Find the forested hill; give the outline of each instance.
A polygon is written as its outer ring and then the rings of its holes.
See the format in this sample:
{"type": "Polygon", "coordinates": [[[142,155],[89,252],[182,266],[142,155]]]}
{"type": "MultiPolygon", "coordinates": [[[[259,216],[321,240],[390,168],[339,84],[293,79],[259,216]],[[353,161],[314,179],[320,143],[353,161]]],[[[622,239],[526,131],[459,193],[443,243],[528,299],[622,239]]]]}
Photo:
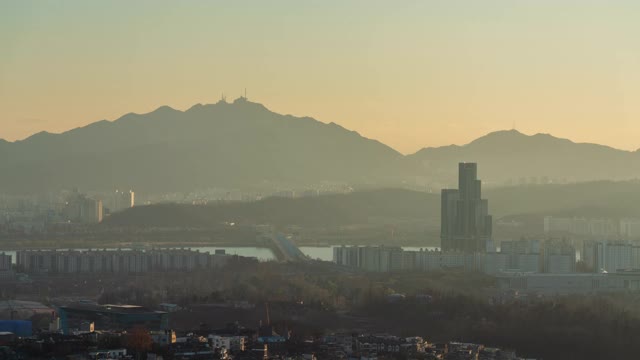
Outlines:
{"type": "Polygon", "coordinates": [[[114,226],[175,226],[196,227],[225,222],[231,222],[239,224],[273,224],[282,225],[293,224],[307,226],[334,226],[365,223],[372,217],[407,219],[417,219],[431,217],[439,208],[439,195],[396,189],[379,190],[294,199],[290,199],[274,197],[254,202],[236,202],[205,205],[173,204],[163,204],[135,207],[122,212],[113,214],[104,221],[103,225],[114,226]]]}
{"type": "MultiPolygon", "coordinates": [[[[440,215],[440,195],[436,194],[396,189],[383,189],[342,194],[294,199],[270,198],[254,202],[221,203],[208,205],[164,204],[134,207],[123,212],[113,214],[103,222],[103,226],[204,227],[225,222],[241,224],[261,224],[319,226],[342,226],[367,223],[376,220],[394,223],[406,221],[413,222],[437,222],[440,215]]],[[[508,215],[526,214],[598,217],[640,217],[640,181],[623,182],[596,182],[560,185],[540,185],[497,188],[484,191],[483,197],[489,199],[490,211],[496,219],[508,215]]]]}

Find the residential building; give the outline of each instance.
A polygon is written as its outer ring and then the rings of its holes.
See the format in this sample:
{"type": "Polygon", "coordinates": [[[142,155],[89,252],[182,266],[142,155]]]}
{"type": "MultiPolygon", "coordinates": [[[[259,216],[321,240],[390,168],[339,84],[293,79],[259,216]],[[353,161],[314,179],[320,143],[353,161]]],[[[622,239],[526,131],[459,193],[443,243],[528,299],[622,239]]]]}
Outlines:
{"type": "Polygon", "coordinates": [[[210,334],[208,338],[210,344],[213,349],[224,349],[229,350],[235,352],[241,351],[245,351],[247,341],[246,337],[242,336],[225,336],[210,334]]]}
{"type": "Polygon", "coordinates": [[[66,221],[82,223],[98,223],[102,221],[103,215],[103,205],[101,200],[90,198],[75,191],[67,198],[63,211],[64,216],[66,221]]]}
{"type": "Polygon", "coordinates": [[[536,239],[522,239],[515,241],[502,241],[500,249],[500,253],[507,255],[507,260],[506,269],[525,272],[542,272],[541,259],[541,241],[536,239]]]}
{"type": "Polygon", "coordinates": [[[618,227],[613,219],[607,218],[591,218],[593,219],[578,217],[562,217],[544,216],[544,230],[545,234],[571,234],[603,238],[613,238],[618,236],[618,227]]]}
{"type": "Polygon", "coordinates": [[[124,210],[128,208],[134,207],[135,203],[135,194],[132,190],[126,191],[122,191],[116,190],[112,195],[110,201],[108,205],[110,212],[112,213],[124,210]]]}
{"type": "Polygon", "coordinates": [[[12,257],[10,254],[6,254],[3,252],[1,253],[0,254],[0,271],[6,271],[11,270],[12,266],[12,257]]]}
{"type": "Polygon", "coordinates": [[[609,242],[606,241],[602,242],[591,243],[593,250],[593,263],[588,265],[593,267],[594,272],[615,272],[621,270],[635,269],[640,268],[640,248],[629,243],[625,242],[609,242]]]}
{"type": "Polygon", "coordinates": [[[559,241],[549,240],[544,242],[543,247],[543,273],[559,274],[574,273],[576,270],[576,250],[570,243],[563,241],[559,241]]]}
{"type": "Polygon", "coordinates": [[[187,271],[199,269],[220,267],[225,265],[233,256],[204,253],[187,249],[155,249],[146,251],[136,250],[94,250],[80,251],[70,250],[66,251],[46,250],[22,250],[17,252],[17,268],[28,273],[97,273],[101,272],[120,273],[139,273],[153,271],[169,271],[174,270],[187,271]]]}
{"type": "Polygon", "coordinates": [[[617,292],[636,291],[640,290],[640,273],[635,272],[620,272],[618,273],[605,273],[593,274],[589,273],[559,274],[534,274],[512,273],[505,273],[497,275],[497,281],[498,288],[504,291],[513,291],[528,294],[557,295],[580,294],[592,294],[606,292],[617,292]]]}
{"type": "Polygon", "coordinates": [[[619,230],[621,238],[627,240],[640,240],[640,219],[632,219],[626,218],[620,220],[620,230],[619,230]]]}

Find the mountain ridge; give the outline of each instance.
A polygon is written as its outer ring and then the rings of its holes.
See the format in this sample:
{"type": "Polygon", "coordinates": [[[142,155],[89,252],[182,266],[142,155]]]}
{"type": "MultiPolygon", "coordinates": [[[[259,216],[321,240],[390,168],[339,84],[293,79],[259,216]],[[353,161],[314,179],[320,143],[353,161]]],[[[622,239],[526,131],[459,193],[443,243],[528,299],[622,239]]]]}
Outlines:
{"type": "MultiPolygon", "coordinates": [[[[132,117],[141,117],[163,112],[185,113],[220,104],[232,105],[240,101],[259,106],[272,113],[273,112],[260,103],[256,103],[245,100],[241,97],[230,103],[221,100],[216,103],[210,104],[197,103],[185,110],[175,109],[168,105],[162,105],[151,111],[144,113],[131,112],[123,115],[113,120],[102,119],[85,125],[63,131],[59,133],[55,133],[44,130],[37,132],[22,139],[10,141],[0,137],[0,143],[13,144],[29,141],[30,139],[48,135],[55,136],[62,135],[98,125],[111,124],[125,120],[129,120],[132,117]]],[[[426,146],[412,153],[402,154],[405,156],[413,156],[425,151],[437,149],[457,148],[471,145],[505,134],[515,134],[524,138],[549,138],[554,140],[561,141],[576,145],[591,145],[614,150],[631,153],[640,152],[640,148],[633,150],[627,150],[618,148],[608,145],[590,142],[579,142],[566,138],[558,137],[548,133],[537,133],[529,135],[514,129],[506,129],[492,131],[468,142],[464,144],[452,144],[437,146],[426,146]]],[[[328,125],[334,125],[340,128],[354,133],[367,139],[375,141],[388,147],[401,154],[399,151],[379,140],[363,136],[356,130],[351,130],[333,121],[325,123],[311,117],[305,116],[299,117],[289,114],[285,114],[281,116],[299,119],[308,119],[328,125]]]]}
{"type": "Polygon", "coordinates": [[[91,189],[132,188],[150,192],[187,191],[215,186],[239,188],[250,186],[283,187],[301,187],[326,182],[372,186],[414,186],[444,187],[455,182],[458,161],[478,161],[481,178],[491,185],[526,181],[557,182],[591,181],[607,179],[620,180],[640,178],[640,151],[634,152],[591,143],[580,143],[542,133],[527,135],[515,130],[502,130],[489,133],[466,144],[424,148],[412,154],[404,155],[378,140],[365,137],[334,122],[325,123],[310,117],[300,117],[275,113],[262,104],[252,102],[242,97],[230,103],[222,100],[214,104],[195,104],[186,110],[178,110],[166,105],[144,114],[128,113],[114,120],[102,120],[57,134],[42,132],[14,142],[0,141],[0,171],[5,175],[0,185],[0,191],[28,192],[75,187],[91,189]]]}
{"type": "Polygon", "coordinates": [[[24,140],[3,144],[0,159],[0,171],[7,175],[0,185],[0,191],[34,191],[39,189],[77,186],[83,188],[100,188],[125,187],[155,191],[182,191],[200,187],[245,185],[266,182],[272,184],[308,183],[315,181],[359,182],[393,173],[401,154],[377,140],[369,139],[335,124],[327,124],[309,117],[298,117],[276,114],[263,105],[240,98],[231,103],[223,102],[192,107],[185,111],[163,106],[145,114],[126,114],[112,121],[104,120],[58,134],[38,133],[24,140]]]}
{"type": "Polygon", "coordinates": [[[459,162],[478,162],[481,177],[494,185],[516,181],[522,182],[524,177],[528,181],[535,177],[535,182],[544,181],[567,182],[605,180],[622,180],[640,177],[640,153],[623,150],[604,145],[589,143],[577,143],[567,139],[555,137],[549,134],[526,135],[515,130],[504,130],[490,133],[467,144],[425,148],[407,156],[425,171],[439,172],[440,179],[455,178],[455,167],[450,165],[459,162]]]}
{"type": "Polygon", "coordinates": [[[548,138],[559,141],[565,142],[569,144],[580,145],[592,145],[613,150],[624,152],[632,153],[640,151],[640,148],[633,151],[616,148],[608,145],[588,142],[577,142],[567,138],[558,137],[548,133],[537,133],[529,135],[514,129],[510,129],[508,130],[498,130],[490,132],[471,141],[465,144],[452,144],[440,146],[430,146],[424,147],[411,154],[407,154],[407,156],[415,155],[424,151],[447,148],[459,148],[474,144],[490,139],[494,139],[496,135],[509,134],[514,134],[523,138],[530,138],[537,139],[548,138]]]}

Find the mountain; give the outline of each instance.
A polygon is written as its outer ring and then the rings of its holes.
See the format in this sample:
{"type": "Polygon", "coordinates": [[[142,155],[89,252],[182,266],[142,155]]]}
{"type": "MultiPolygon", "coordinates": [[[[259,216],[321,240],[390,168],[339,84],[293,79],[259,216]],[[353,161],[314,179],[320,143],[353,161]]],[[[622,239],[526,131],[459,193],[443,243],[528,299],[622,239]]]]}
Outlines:
{"type": "Polygon", "coordinates": [[[187,191],[215,186],[282,186],[329,181],[355,183],[366,183],[374,179],[377,183],[396,176],[399,164],[403,161],[401,154],[380,142],[365,138],[334,123],[326,124],[310,118],[276,114],[259,104],[240,98],[231,103],[222,101],[211,105],[196,105],[183,112],[164,106],[148,114],[128,114],[114,121],[100,121],[61,134],[39,133],[24,140],[11,143],[0,142],[0,192],[28,192],[77,187],[84,189],[109,189],[124,187],[150,192],[187,191]]]}
{"type": "Polygon", "coordinates": [[[547,134],[526,135],[514,130],[492,132],[463,146],[452,145],[434,148],[425,148],[407,157],[414,162],[422,174],[429,174],[439,179],[455,179],[457,168],[454,163],[463,161],[479,163],[479,169],[481,180],[494,185],[501,185],[508,181],[520,182],[523,177],[528,183],[533,176],[539,181],[542,177],[555,182],[569,181],[618,180],[640,178],[640,152],[630,152],[601,145],[585,143],[575,143],[567,139],[557,138],[547,134]]]}
{"type": "Polygon", "coordinates": [[[143,193],[188,192],[198,189],[218,187],[272,191],[279,188],[298,188],[323,183],[337,183],[355,185],[361,188],[408,187],[424,189],[426,185],[434,189],[454,185],[457,177],[457,162],[474,161],[479,163],[480,178],[490,187],[535,178],[544,182],[572,182],[608,179],[625,180],[640,177],[640,151],[630,152],[595,144],[577,143],[546,134],[526,135],[514,130],[494,132],[461,146],[455,145],[423,149],[414,154],[405,156],[377,141],[365,138],[334,123],[324,123],[311,118],[277,114],[258,104],[241,97],[232,103],[224,101],[207,105],[198,104],[183,112],[164,106],[146,114],[127,114],[114,121],[103,120],[59,134],[40,132],[22,141],[10,142],[0,140],[0,192],[32,193],[77,187],[83,190],[111,190],[115,188],[130,188],[143,193]]]}

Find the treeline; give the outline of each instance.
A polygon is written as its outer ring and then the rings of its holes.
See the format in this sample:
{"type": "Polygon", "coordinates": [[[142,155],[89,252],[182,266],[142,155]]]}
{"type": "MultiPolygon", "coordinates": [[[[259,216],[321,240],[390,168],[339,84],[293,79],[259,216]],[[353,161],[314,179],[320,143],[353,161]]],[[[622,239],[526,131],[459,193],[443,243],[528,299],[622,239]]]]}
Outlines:
{"type": "Polygon", "coordinates": [[[491,304],[473,297],[458,294],[437,297],[429,304],[407,301],[400,304],[390,304],[385,301],[367,304],[358,310],[361,315],[375,318],[378,328],[401,332],[407,336],[418,333],[433,341],[445,342],[452,340],[474,342],[517,350],[519,355],[552,360],[629,359],[636,358],[640,350],[640,344],[635,340],[640,328],[640,316],[625,309],[635,301],[630,299],[626,305],[620,304],[620,299],[615,300],[607,296],[571,297],[548,299],[537,299],[524,303],[491,304]]]}
{"type": "Polygon", "coordinates": [[[118,280],[117,285],[105,287],[99,302],[134,303],[155,307],[159,302],[172,302],[186,308],[196,305],[240,301],[244,300],[256,305],[251,322],[265,318],[263,303],[271,304],[273,320],[328,332],[363,327],[370,332],[387,332],[405,336],[422,336],[432,342],[466,341],[517,350],[520,355],[551,360],[584,359],[633,359],[640,351],[640,343],[633,340],[640,331],[640,310],[635,309],[638,297],[634,294],[540,298],[507,301],[497,296],[494,279],[482,274],[448,271],[425,273],[404,273],[380,274],[356,271],[321,262],[312,262],[307,264],[235,263],[220,270],[192,272],[188,275],[175,273],[156,273],[118,280]],[[404,301],[388,296],[396,293],[406,294],[404,301]]]}

